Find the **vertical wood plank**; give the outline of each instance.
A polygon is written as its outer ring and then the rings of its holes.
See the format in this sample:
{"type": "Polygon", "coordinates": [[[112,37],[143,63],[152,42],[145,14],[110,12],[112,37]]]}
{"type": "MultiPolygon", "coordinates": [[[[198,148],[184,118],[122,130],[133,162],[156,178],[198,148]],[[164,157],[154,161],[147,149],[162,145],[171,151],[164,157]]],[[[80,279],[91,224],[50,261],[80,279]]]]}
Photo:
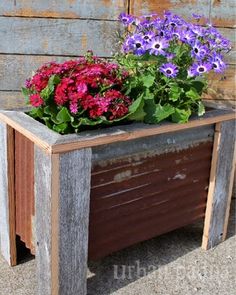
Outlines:
{"type": "Polygon", "coordinates": [[[39,148],[35,146],[35,189],[35,207],[36,251],[37,278],[38,286],[38,294],[51,295],[51,254],[52,250],[51,243],[51,212],[52,178],[52,164],[51,155],[45,153],[39,148]]]}
{"type": "Polygon", "coordinates": [[[214,142],[210,180],[204,228],[202,248],[206,250],[214,247],[225,239],[227,230],[229,210],[231,197],[232,195],[233,179],[235,160],[235,120],[224,122],[216,125],[215,137],[214,142]]]}
{"type": "Polygon", "coordinates": [[[35,149],[35,186],[36,208],[36,238],[37,242],[36,249],[37,270],[39,283],[38,294],[51,295],[86,295],[86,290],[87,272],[88,238],[89,210],[90,198],[91,153],[91,149],[80,150],[58,155],[59,154],[52,155],[44,154],[37,146],[35,149]]]}
{"type": "Polygon", "coordinates": [[[16,239],[15,232],[15,210],[14,179],[14,130],[5,124],[0,122],[0,143],[1,141],[0,150],[0,250],[3,256],[6,260],[11,266],[16,265],[16,239]]]}
{"type": "Polygon", "coordinates": [[[91,158],[92,154],[91,149],[84,149],[62,154],[60,154],[60,183],[59,206],[59,262],[59,294],[62,295],[85,295],[87,287],[87,270],[88,248],[88,236],[89,216],[90,194],[91,162],[91,158]]]}

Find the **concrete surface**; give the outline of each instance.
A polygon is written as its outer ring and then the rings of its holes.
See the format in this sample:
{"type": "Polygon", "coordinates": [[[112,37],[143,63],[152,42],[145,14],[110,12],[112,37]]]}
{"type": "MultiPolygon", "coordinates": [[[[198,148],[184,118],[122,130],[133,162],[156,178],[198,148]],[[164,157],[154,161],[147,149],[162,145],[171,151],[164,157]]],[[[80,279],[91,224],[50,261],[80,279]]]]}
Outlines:
{"type": "MultiPolygon", "coordinates": [[[[236,288],[236,255],[235,206],[232,206],[228,237],[226,241],[214,249],[206,252],[200,249],[202,230],[202,224],[186,227],[131,247],[97,262],[89,263],[88,280],[88,295],[106,295],[110,294],[121,295],[155,295],[170,295],[174,294],[183,295],[219,295],[234,295],[236,288]]],[[[11,269],[0,256],[0,295],[32,295],[36,294],[35,268],[35,261],[31,260],[23,263],[11,269]]]]}

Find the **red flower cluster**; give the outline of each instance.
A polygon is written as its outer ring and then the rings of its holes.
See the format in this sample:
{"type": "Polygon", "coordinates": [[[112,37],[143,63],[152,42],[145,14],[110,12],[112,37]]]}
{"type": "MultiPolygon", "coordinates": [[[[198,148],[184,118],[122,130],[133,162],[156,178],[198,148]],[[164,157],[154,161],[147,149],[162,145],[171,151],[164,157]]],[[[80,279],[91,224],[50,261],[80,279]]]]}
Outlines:
{"type": "Polygon", "coordinates": [[[57,75],[59,82],[54,86],[53,101],[57,106],[65,106],[69,109],[71,113],[76,115],[79,112],[84,111],[87,113],[87,117],[94,119],[103,116],[110,120],[120,118],[128,113],[128,108],[131,103],[131,99],[123,94],[121,90],[124,81],[127,76],[127,72],[121,70],[117,64],[111,63],[90,55],[89,58],[84,57],[77,60],[72,60],[61,63],[52,62],[42,66],[31,79],[26,81],[26,86],[32,94],[30,96],[30,102],[35,108],[44,105],[45,103],[42,97],[41,91],[45,89],[48,85],[49,80],[53,75],[57,75]]]}

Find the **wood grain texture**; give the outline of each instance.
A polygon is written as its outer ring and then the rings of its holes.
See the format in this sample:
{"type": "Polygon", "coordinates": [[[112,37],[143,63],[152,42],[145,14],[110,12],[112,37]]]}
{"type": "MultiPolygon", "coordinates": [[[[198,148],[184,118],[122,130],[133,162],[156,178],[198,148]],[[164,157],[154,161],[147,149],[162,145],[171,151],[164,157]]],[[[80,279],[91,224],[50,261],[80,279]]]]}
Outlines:
{"type": "Polygon", "coordinates": [[[61,136],[61,135],[51,130],[41,123],[35,120],[23,112],[17,111],[0,111],[0,121],[1,121],[6,123],[17,131],[21,133],[26,137],[37,145],[42,149],[49,153],[51,152],[51,147],[61,136]]]}
{"type": "MultiPolygon", "coordinates": [[[[43,64],[50,61],[56,61],[61,62],[70,59],[70,57],[66,58],[65,56],[64,58],[56,56],[37,56],[25,55],[27,56],[21,55],[0,55],[0,90],[14,90],[19,91],[24,85],[26,79],[32,76],[33,71],[35,71],[43,64]]],[[[3,92],[0,97],[5,96],[5,92],[3,92]]]]}
{"type": "Polygon", "coordinates": [[[38,288],[38,294],[51,295],[51,280],[52,276],[51,271],[51,267],[52,263],[51,258],[51,252],[52,248],[51,241],[51,237],[52,233],[51,228],[51,208],[52,184],[52,163],[51,156],[45,153],[39,148],[35,145],[35,158],[34,162],[35,170],[35,210],[36,248],[36,265],[38,288]]]}
{"type": "Polygon", "coordinates": [[[116,44],[116,32],[119,28],[119,23],[112,21],[82,20],[55,19],[33,18],[34,19],[26,18],[12,17],[8,18],[4,17],[0,19],[0,39],[5,41],[0,43],[0,53],[24,54],[59,55],[69,56],[73,55],[77,56],[82,55],[88,50],[93,50],[95,55],[102,56],[110,56],[116,44]]]}
{"type": "Polygon", "coordinates": [[[88,247],[88,236],[89,216],[90,194],[91,160],[91,149],[80,150],[60,155],[60,183],[59,206],[59,246],[59,295],[65,295],[77,294],[86,295],[88,247]]]}
{"type": "Polygon", "coordinates": [[[60,0],[60,4],[55,1],[45,0],[36,1],[28,0],[21,0],[13,1],[5,0],[1,0],[0,5],[0,14],[6,16],[22,16],[26,17],[63,18],[83,18],[116,19],[119,13],[127,10],[128,4],[128,0],[109,0],[95,1],[73,0],[60,0]]]}
{"type": "Polygon", "coordinates": [[[10,265],[11,262],[10,243],[10,236],[9,215],[9,211],[8,188],[8,174],[7,151],[7,125],[1,122],[0,123],[0,139],[1,143],[0,148],[0,250],[2,255],[10,265]]]}
{"type": "Polygon", "coordinates": [[[219,32],[226,38],[231,41],[232,50],[226,55],[225,56],[225,60],[228,64],[235,65],[236,63],[236,38],[235,40],[236,33],[236,29],[234,28],[218,28],[219,32]]]}
{"type": "Polygon", "coordinates": [[[233,175],[235,162],[235,119],[227,122],[222,122],[220,126],[217,124],[213,153],[210,181],[205,223],[204,228],[203,241],[202,245],[203,249],[207,249],[215,247],[218,244],[225,238],[227,229],[229,208],[230,208],[230,202],[232,194],[233,175]]]}
{"type": "Polygon", "coordinates": [[[118,142],[123,141],[127,141],[138,138],[144,137],[171,132],[209,125],[220,122],[234,119],[236,114],[232,111],[226,110],[214,110],[212,111],[208,111],[202,118],[196,117],[191,118],[189,122],[184,124],[177,124],[166,122],[159,124],[154,126],[140,123],[134,123],[131,125],[107,128],[102,132],[98,130],[88,132],[84,132],[80,134],[75,134],[62,136],[52,148],[52,153],[61,153],[84,148],[96,146],[118,142]]]}
{"type": "Polygon", "coordinates": [[[203,95],[204,99],[221,100],[228,100],[235,101],[236,99],[235,85],[236,81],[236,69],[235,65],[229,65],[224,74],[223,75],[215,74],[213,73],[209,74],[208,93],[203,95]]]}
{"type": "Polygon", "coordinates": [[[139,0],[130,0],[130,10],[132,14],[137,15],[141,15],[154,12],[160,13],[162,16],[163,12],[163,11],[167,11],[169,10],[178,14],[186,18],[186,19],[190,17],[192,13],[203,14],[203,12],[205,16],[209,18],[210,14],[210,4],[211,0],[205,0],[201,1],[193,0],[185,0],[181,1],[175,0],[169,0],[165,1],[165,0],[160,1],[144,0],[145,1],[139,0]]]}
{"type": "Polygon", "coordinates": [[[236,21],[235,23],[236,16],[236,12],[235,1],[233,0],[215,0],[211,1],[211,22],[215,25],[225,27],[236,27],[236,21]]]}
{"type": "Polygon", "coordinates": [[[8,110],[25,107],[25,102],[23,97],[21,93],[16,91],[3,91],[1,92],[0,90],[0,109],[3,110],[8,110]]]}

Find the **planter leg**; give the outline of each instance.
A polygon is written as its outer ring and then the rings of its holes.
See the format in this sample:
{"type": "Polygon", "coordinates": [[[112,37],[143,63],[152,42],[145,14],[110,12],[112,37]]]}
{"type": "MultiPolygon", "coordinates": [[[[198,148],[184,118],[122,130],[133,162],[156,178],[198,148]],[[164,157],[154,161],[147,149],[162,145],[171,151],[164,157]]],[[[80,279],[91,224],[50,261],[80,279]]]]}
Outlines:
{"type": "Polygon", "coordinates": [[[15,266],[17,262],[16,251],[16,244],[15,221],[15,204],[14,181],[14,130],[9,126],[5,124],[0,122],[0,183],[0,251],[3,256],[11,266],[15,266]]]}
{"type": "Polygon", "coordinates": [[[202,248],[206,250],[214,247],[221,242],[225,240],[227,234],[227,230],[229,215],[232,192],[235,163],[235,121],[232,120],[216,124],[211,170],[207,204],[203,237],[202,248]]]}
{"type": "Polygon", "coordinates": [[[46,154],[35,146],[35,182],[36,222],[36,252],[38,283],[38,294],[51,295],[86,295],[88,240],[89,211],[90,197],[91,159],[91,149],[86,149],[60,154],[46,154]]]}

